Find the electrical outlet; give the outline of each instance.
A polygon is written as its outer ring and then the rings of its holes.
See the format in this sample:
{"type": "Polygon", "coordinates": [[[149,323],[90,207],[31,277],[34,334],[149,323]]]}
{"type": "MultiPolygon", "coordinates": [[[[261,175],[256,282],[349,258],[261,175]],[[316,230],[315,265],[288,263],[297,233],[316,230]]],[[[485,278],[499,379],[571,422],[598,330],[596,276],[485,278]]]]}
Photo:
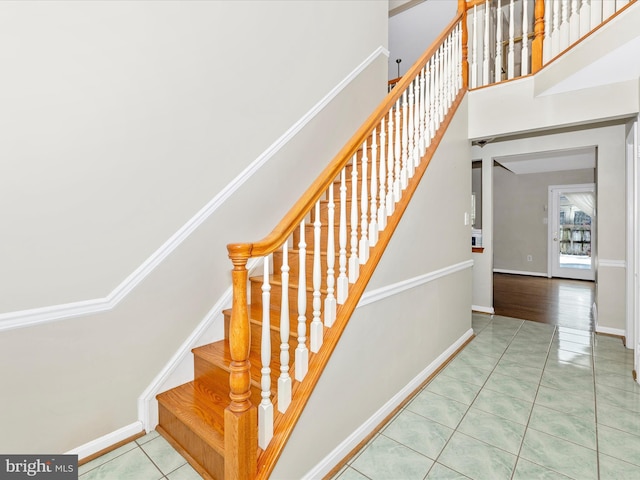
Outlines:
{"type": "Polygon", "coordinates": [[[532,262],[532,255],[527,255],[527,260],[528,262],[532,262]]]}

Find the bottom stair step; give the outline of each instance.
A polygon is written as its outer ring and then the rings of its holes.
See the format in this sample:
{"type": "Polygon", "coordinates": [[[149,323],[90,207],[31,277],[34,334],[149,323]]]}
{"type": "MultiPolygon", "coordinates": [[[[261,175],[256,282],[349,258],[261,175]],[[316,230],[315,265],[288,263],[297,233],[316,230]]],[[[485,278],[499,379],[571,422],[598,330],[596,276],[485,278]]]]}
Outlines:
{"type": "Polygon", "coordinates": [[[162,430],[187,453],[203,469],[215,479],[224,479],[224,410],[228,404],[228,399],[218,395],[199,382],[190,382],[158,395],[157,399],[159,404],[159,424],[162,430]]]}

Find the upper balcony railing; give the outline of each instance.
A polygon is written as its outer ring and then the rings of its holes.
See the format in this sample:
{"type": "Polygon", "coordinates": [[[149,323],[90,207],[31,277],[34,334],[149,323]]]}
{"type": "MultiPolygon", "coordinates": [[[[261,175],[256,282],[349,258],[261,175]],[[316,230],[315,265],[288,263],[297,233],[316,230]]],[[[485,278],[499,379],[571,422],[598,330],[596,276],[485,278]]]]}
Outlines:
{"type": "Polygon", "coordinates": [[[467,8],[467,22],[469,41],[469,88],[471,89],[504,81],[535,73],[571,46],[609,20],[637,0],[468,0],[466,4],[467,8]]]}

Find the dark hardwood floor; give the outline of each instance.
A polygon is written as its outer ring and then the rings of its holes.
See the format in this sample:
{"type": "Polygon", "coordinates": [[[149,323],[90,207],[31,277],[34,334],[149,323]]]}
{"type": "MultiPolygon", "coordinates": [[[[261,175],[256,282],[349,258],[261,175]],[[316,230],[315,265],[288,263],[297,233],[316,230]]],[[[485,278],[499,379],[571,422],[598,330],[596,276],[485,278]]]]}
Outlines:
{"type": "Polygon", "coordinates": [[[595,293],[595,283],[590,281],[575,280],[494,273],[494,309],[496,315],[506,316],[583,330],[593,331],[595,327],[592,312],[595,293]]]}

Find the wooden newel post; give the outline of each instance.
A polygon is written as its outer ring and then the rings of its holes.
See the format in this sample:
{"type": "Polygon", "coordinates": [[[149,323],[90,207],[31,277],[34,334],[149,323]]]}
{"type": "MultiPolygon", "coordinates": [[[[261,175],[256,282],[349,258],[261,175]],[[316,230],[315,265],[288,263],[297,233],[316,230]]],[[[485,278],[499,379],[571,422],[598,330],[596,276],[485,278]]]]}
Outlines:
{"type": "Polygon", "coordinates": [[[257,466],[257,410],[250,400],[250,363],[249,359],[250,347],[250,328],[247,303],[247,283],[248,273],[246,267],[250,254],[250,245],[228,245],[228,251],[234,267],[232,271],[233,297],[232,312],[229,330],[230,353],[232,360],[230,364],[230,404],[224,411],[225,479],[246,480],[255,478],[257,466]]]}
{"type": "Polygon", "coordinates": [[[535,0],[535,7],[534,14],[535,18],[534,23],[534,38],[532,42],[532,50],[531,55],[532,73],[538,72],[543,67],[543,46],[545,25],[544,20],[545,9],[544,0],[535,0]]]}
{"type": "Polygon", "coordinates": [[[469,76],[468,53],[468,40],[467,17],[467,9],[466,0],[458,0],[458,13],[462,15],[461,21],[462,33],[461,44],[462,42],[462,77],[463,89],[467,90],[469,83],[469,76]]]}

